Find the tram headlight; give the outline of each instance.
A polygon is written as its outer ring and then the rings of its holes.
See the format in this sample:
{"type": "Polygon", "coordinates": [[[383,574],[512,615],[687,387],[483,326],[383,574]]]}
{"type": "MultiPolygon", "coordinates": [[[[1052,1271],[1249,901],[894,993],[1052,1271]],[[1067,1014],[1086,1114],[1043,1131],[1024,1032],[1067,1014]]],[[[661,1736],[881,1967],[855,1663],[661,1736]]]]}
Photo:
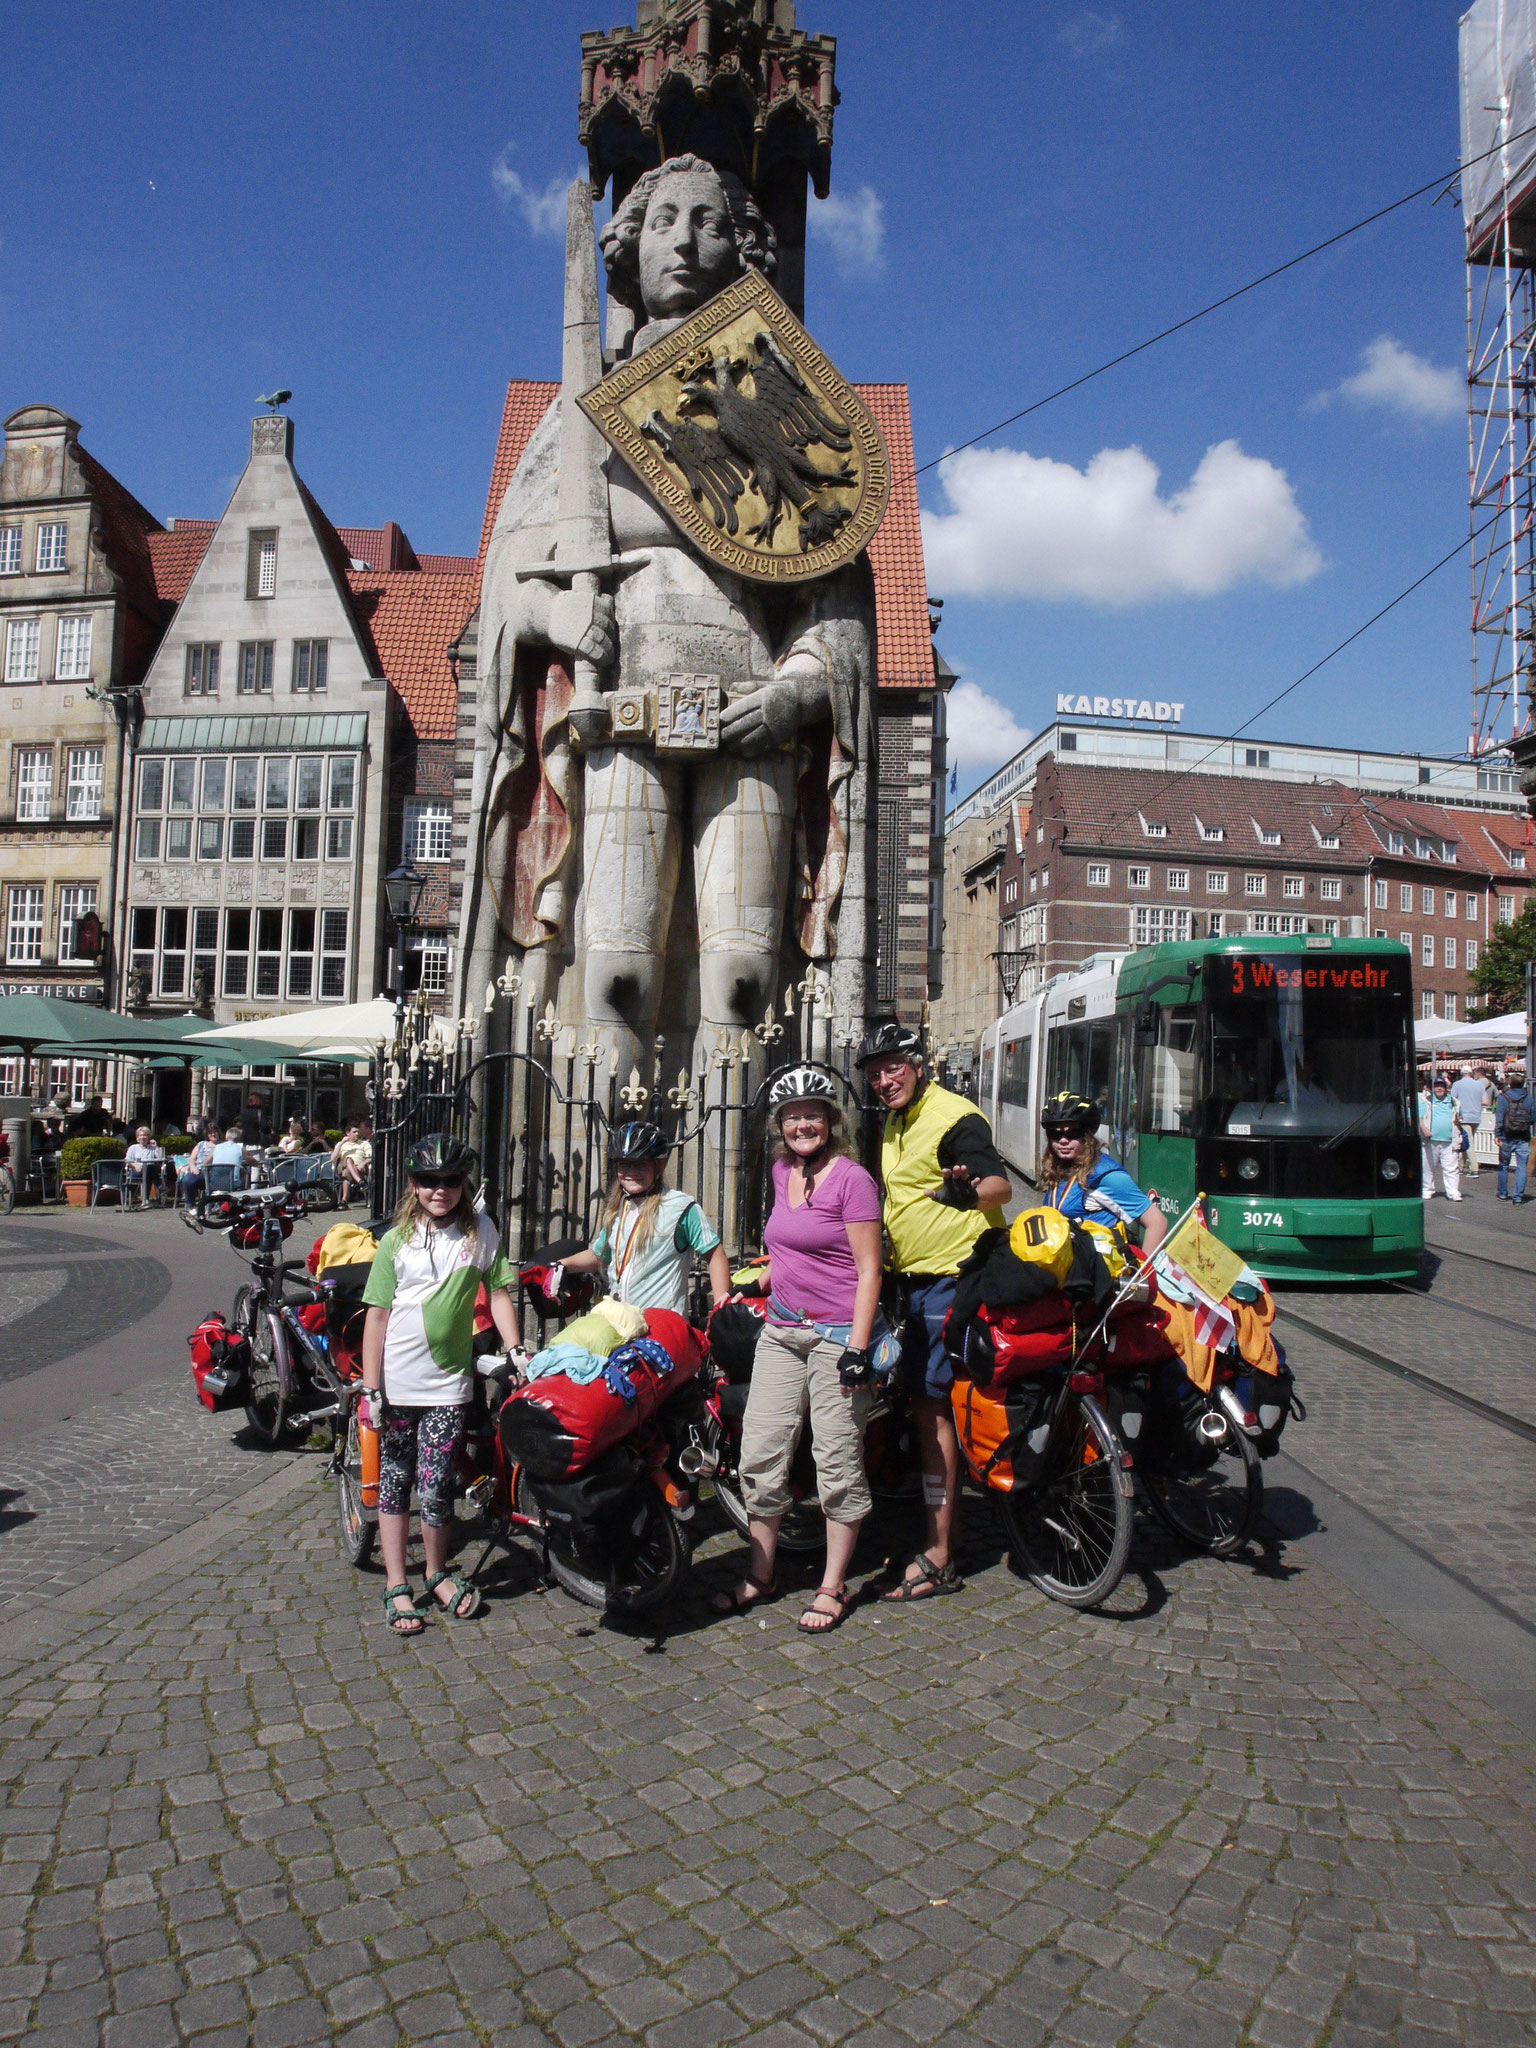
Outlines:
{"type": "Polygon", "coordinates": [[[1251,1155],[1243,1158],[1240,1162],[1238,1168],[1239,1177],[1245,1181],[1252,1182],[1258,1179],[1261,1170],[1259,1160],[1251,1155]]]}
{"type": "Polygon", "coordinates": [[[1400,1162],[1396,1159],[1390,1157],[1383,1160],[1380,1167],[1381,1177],[1389,1183],[1394,1182],[1400,1177],[1402,1170],[1400,1162]]]}

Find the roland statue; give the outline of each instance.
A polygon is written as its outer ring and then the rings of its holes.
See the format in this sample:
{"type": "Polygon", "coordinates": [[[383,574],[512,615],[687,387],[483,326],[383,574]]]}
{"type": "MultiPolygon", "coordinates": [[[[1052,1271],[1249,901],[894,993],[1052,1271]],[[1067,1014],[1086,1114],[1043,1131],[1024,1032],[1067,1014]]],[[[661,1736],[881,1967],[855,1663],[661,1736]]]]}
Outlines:
{"type": "MultiPolygon", "coordinates": [[[[473,1004],[512,951],[539,1008],[552,1001],[557,1017],[644,1070],[657,1028],[711,1051],[725,1032],[738,1042],[810,962],[829,976],[836,1015],[862,1021],[872,928],[866,848],[875,654],[873,583],[864,555],[819,578],[780,585],[737,576],[709,562],[571,404],[573,379],[599,380],[590,192],[573,187],[567,266],[566,357],[562,399],[536,430],[506,492],[487,555],[479,630],[475,823],[466,896],[463,993],[473,1004]],[[667,689],[677,704],[676,750],[655,743],[667,689]],[[588,368],[573,367],[573,334],[591,325],[588,368]],[[591,273],[589,318],[581,312],[584,264],[591,273]],[[574,546],[572,521],[584,518],[584,545],[574,546]]],[[[683,154],[640,176],[599,237],[620,361],[640,355],[753,267],[772,280],[775,235],[743,184],[696,157],[683,154]]]]}

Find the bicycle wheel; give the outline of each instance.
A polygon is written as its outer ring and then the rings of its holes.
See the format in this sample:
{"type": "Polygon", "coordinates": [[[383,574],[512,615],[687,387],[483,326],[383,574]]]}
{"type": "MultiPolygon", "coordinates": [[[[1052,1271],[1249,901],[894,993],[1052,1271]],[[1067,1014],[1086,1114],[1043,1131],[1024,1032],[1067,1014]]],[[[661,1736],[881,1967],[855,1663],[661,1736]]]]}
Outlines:
{"type": "Polygon", "coordinates": [[[9,1215],[15,1207],[16,1192],[14,1176],[9,1166],[0,1166],[0,1215],[9,1215]]]}
{"type": "MultiPolygon", "coordinates": [[[[583,1605],[630,1615],[643,1614],[663,1602],[680,1584],[692,1560],[684,1530],[653,1488],[647,1504],[646,1526],[632,1563],[602,1579],[583,1569],[551,1543],[548,1552],[550,1570],[560,1587],[583,1605]]],[[[518,1469],[514,1491],[514,1511],[543,1528],[543,1517],[524,1470],[518,1469]]]]}
{"type": "Polygon", "coordinates": [[[1133,1485],[1130,1472],[1121,1468],[1122,1446],[1092,1401],[1071,1395],[1051,1455],[1051,1466],[1035,1489],[998,1496],[1010,1558],[1021,1574],[1051,1599],[1081,1610],[1103,1602],[1122,1578],[1129,1555],[1133,1524],[1133,1485]]]}
{"type": "MultiPolygon", "coordinates": [[[[812,1554],[820,1552],[825,1546],[825,1524],[819,1508],[814,1502],[797,1501],[781,1516],[778,1543],[778,1550],[794,1554],[812,1554]]],[[[717,1473],[713,1482],[716,1498],[733,1529],[745,1539],[749,1532],[749,1517],[734,1474],[717,1473]]]]}
{"type": "Polygon", "coordinates": [[[357,1413],[357,1402],[349,1403],[345,1437],[338,1444],[336,1479],[340,1547],[345,1560],[355,1567],[362,1567],[372,1555],[377,1540],[377,1509],[368,1509],[363,1506],[360,1434],[357,1413]]]}
{"type": "Polygon", "coordinates": [[[1233,1555],[1250,1537],[1263,1505],[1263,1478],[1258,1452],[1245,1433],[1214,1403],[1202,1407],[1202,1417],[1216,1415],[1225,1426],[1221,1437],[1201,1435],[1197,1443],[1180,1427],[1177,1441],[1156,1463],[1140,1468],[1144,1490],[1157,1517],[1176,1538],[1193,1548],[1219,1558],[1233,1555]]]}
{"type": "Polygon", "coordinates": [[[292,1369],[287,1337],[279,1317],[271,1311],[262,1311],[252,1302],[251,1363],[245,1412],[252,1430],[268,1447],[275,1447],[283,1438],[293,1387],[292,1369]]]}

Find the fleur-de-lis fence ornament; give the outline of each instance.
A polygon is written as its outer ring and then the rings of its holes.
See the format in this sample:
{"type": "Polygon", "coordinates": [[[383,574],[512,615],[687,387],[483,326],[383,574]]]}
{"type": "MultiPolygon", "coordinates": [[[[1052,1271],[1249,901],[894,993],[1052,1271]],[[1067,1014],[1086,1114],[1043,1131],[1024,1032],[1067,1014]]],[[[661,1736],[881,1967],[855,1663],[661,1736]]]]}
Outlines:
{"type": "Polygon", "coordinates": [[[766,1009],[763,1021],[754,1028],[754,1034],[766,1048],[770,1048],[785,1036],[783,1025],[777,1021],[771,1002],[766,1009]]]}
{"type": "Polygon", "coordinates": [[[547,1044],[554,1039],[557,1027],[554,1005],[552,1000],[547,1002],[543,1016],[539,1019],[535,1027],[536,1036],[547,1044]]]}
{"type": "Polygon", "coordinates": [[[676,1084],[667,1092],[667,1101],[674,1111],[681,1115],[691,1112],[696,1104],[697,1098],[690,1084],[690,1077],[685,1069],[680,1069],[676,1084]]]}
{"type": "Polygon", "coordinates": [[[475,1032],[477,1020],[475,1011],[471,1005],[466,1011],[463,1017],[459,1019],[456,1027],[459,1036],[466,1038],[472,1038],[475,1032]]]}
{"type": "Polygon", "coordinates": [[[602,1049],[594,1035],[579,1047],[581,1059],[589,1069],[595,1069],[601,1058],[602,1049]]]}
{"type": "Polygon", "coordinates": [[[405,1083],[398,1061],[392,1059],[384,1083],[384,1092],[392,1103],[398,1100],[405,1088],[405,1083]]]}
{"type": "Polygon", "coordinates": [[[503,995],[509,998],[513,997],[522,986],[522,977],[515,971],[513,959],[509,956],[502,974],[496,979],[496,986],[503,995]]]}
{"type": "Polygon", "coordinates": [[[650,1098],[650,1090],[643,1084],[637,1067],[632,1065],[628,1081],[619,1092],[619,1099],[623,1106],[633,1114],[638,1115],[643,1112],[650,1098]]]}

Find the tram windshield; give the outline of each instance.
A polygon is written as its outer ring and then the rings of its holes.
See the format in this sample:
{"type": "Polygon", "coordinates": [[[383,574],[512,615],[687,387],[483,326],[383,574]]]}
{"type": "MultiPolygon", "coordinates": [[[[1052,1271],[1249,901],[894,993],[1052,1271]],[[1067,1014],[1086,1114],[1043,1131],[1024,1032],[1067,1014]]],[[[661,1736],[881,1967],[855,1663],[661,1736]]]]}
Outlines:
{"type": "Polygon", "coordinates": [[[1336,962],[1317,962],[1293,956],[1270,960],[1225,955],[1219,963],[1220,981],[1209,993],[1209,1050],[1204,1126],[1209,1135],[1409,1138],[1414,1130],[1409,1032],[1409,977],[1405,962],[1346,956],[1336,962]]]}

